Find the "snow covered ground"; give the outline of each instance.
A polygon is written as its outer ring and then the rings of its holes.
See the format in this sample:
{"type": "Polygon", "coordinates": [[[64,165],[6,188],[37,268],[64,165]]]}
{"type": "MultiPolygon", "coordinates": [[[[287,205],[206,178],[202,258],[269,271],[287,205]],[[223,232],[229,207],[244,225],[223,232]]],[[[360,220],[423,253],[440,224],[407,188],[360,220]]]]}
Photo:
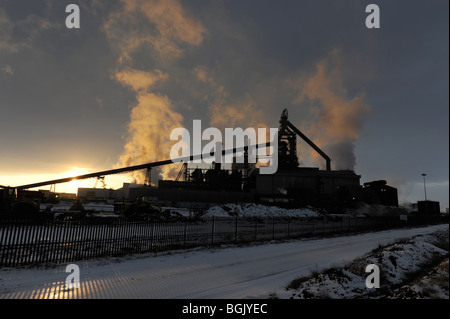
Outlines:
{"type": "Polygon", "coordinates": [[[377,249],[345,265],[330,268],[321,273],[317,273],[307,278],[300,278],[292,282],[291,297],[305,299],[333,298],[414,298],[449,299],[448,272],[448,248],[449,228],[429,234],[423,234],[415,236],[411,239],[405,239],[377,249]],[[366,278],[370,275],[364,270],[368,264],[376,264],[380,270],[380,289],[364,289],[366,278]],[[427,271],[426,268],[436,268],[436,270],[427,271]],[[446,257],[446,262],[439,262],[446,257]],[[437,262],[440,266],[434,267],[437,262]]]}
{"type": "Polygon", "coordinates": [[[396,290],[390,298],[416,299],[420,298],[427,299],[449,299],[449,258],[446,258],[445,260],[422,276],[396,290]]]}
{"type": "Polygon", "coordinates": [[[260,204],[247,203],[245,204],[227,204],[210,207],[203,216],[206,217],[228,217],[232,216],[247,217],[251,217],[255,216],[262,217],[318,217],[322,215],[315,210],[311,208],[300,208],[292,209],[282,208],[275,206],[262,205],[260,204]]]}
{"type": "MultiPolygon", "coordinates": [[[[421,234],[428,234],[438,230],[448,230],[448,225],[438,225],[429,227],[391,230],[342,237],[275,242],[238,247],[232,246],[213,248],[194,249],[187,251],[176,251],[154,254],[135,255],[127,257],[75,262],[80,267],[80,288],[70,290],[66,288],[65,281],[69,273],[65,273],[66,263],[43,268],[0,269],[0,299],[35,299],[86,298],[108,299],[115,298],[126,299],[130,298],[177,299],[219,299],[269,298],[275,296],[279,298],[289,298],[293,293],[286,290],[286,286],[293,280],[340,264],[344,264],[373,250],[381,245],[385,245],[421,234]]],[[[362,282],[361,290],[367,289],[362,282]]],[[[367,264],[374,262],[369,258],[367,264]]]]}

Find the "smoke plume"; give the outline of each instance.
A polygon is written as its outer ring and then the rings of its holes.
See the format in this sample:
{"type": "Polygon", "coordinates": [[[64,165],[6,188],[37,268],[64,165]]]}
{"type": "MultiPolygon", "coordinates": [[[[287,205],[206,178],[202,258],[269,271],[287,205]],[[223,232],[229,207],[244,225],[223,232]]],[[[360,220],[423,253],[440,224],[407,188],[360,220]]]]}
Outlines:
{"type": "Polygon", "coordinates": [[[240,127],[244,129],[250,127],[255,129],[260,128],[268,128],[264,119],[264,112],[259,108],[250,94],[246,94],[243,98],[237,98],[232,96],[223,85],[218,84],[216,80],[205,67],[198,67],[193,70],[198,80],[208,85],[210,90],[209,95],[204,98],[207,101],[210,118],[210,122],[211,126],[218,128],[222,130],[226,128],[233,128],[240,127]]]}
{"type": "MultiPolygon", "coordinates": [[[[124,85],[132,89],[136,94],[137,104],[132,107],[128,129],[128,136],[123,153],[120,157],[119,162],[120,166],[128,166],[162,160],[170,158],[166,151],[170,149],[172,143],[168,138],[171,132],[174,128],[182,126],[183,117],[175,111],[173,104],[167,96],[160,94],[151,92],[151,90],[156,83],[167,80],[168,75],[158,70],[147,72],[127,68],[126,70],[115,73],[115,79],[124,85]]],[[[174,175],[176,170],[172,164],[158,168],[152,169],[152,182],[160,177],[167,178],[174,175]]],[[[145,173],[141,172],[134,177],[141,183],[145,178],[145,173]]]]}
{"type": "MultiPolygon", "coordinates": [[[[332,160],[332,165],[333,169],[354,169],[356,164],[355,147],[354,143],[358,138],[361,131],[365,117],[371,110],[370,106],[365,103],[364,98],[364,94],[357,95],[351,98],[347,98],[347,93],[343,86],[343,78],[340,66],[339,57],[339,51],[333,51],[331,56],[319,62],[316,66],[316,73],[297,82],[295,84],[300,91],[295,101],[297,103],[305,103],[313,104],[312,109],[313,120],[305,124],[305,133],[321,148],[329,155],[332,160]]],[[[310,152],[313,160],[323,163],[323,159],[314,152],[310,152]]]]}
{"type": "MultiPolygon", "coordinates": [[[[264,112],[259,108],[250,94],[246,94],[243,98],[237,98],[232,96],[222,85],[218,84],[216,80],[205,67],[198,67],[193,70],[198,80],[208,85],[210,89],[210,93],[204,98],[207,100],[211,126],[215,127],[221,130],[223,137],[225,128],[236,128],[240,127],[244,130],[248,128],[253,128],[257,132],[258,128],[266,128],[266,141],[270,141],[270,131],[264,120],[264,112]]],[[[259,166],[261,162],[256,165],[259,166]]]]}
{"type": "MultiPolygon", "coordinates": [[[[123,152],[120,157],[117,166],[128,166],[168,159],[170,158],[169,152],[173,142],[169,139],[171,131],[177,127],[182,127],[183,117],[180,113],[176,111],[176,106],[167,95],[160,93],[159,87],[170,78],[170,74],[159,69],[147,70],[133,66],[137,57],[143,58],[143,54],[159,65],[169,65],[183,54],[184,50],[197,46],[202,42],[205,29],[202,25],[188,14],[177,0],[121,0],[122,7],[117,11],[111,14],[104,25],[104,30],[118,56],[118,67],[111,77],[135,93],[136,103],[131,106],[130,120],[128,126],[128,134],[123,152]]],[[[168,165],[152,169],[152,183],[158,179],[174,177],[179,168],[175,165],[168,165]]],[[[137,182],[142,183],[145,178],[145,172],[139,172],[133,175],[137,182]]]]}

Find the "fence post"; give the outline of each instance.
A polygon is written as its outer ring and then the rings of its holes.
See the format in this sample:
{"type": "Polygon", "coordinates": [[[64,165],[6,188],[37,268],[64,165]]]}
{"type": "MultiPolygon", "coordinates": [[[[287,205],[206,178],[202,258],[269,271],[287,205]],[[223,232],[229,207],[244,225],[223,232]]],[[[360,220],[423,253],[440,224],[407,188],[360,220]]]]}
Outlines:
{"type": "Polygon", "coordinates": [[[287,237],[290,238],[290,217],[288,217],[287,224],[287,237]]]}
{"type": "Polygon", "coordinates": [[[302,217],[301,220],[301,228],[300,237],[303,237],[303,232],[304,228],[303,230],[304,226],[304,221],[305,217],[302,217]]]}
{"type": "Polygon", "coordinates": [[[272,220],[272,236],[273,234],[272,239],[273,241],[275,238],[275,217],[273,217],[272,220]]]}
{"type": "Polygon", "coordinates": [[[255,242],[257,239],[257,225],[258,221],[257,217],[254,217],[255,221],[255,242]]]}
{"type": "Polygon", "coordinates": [[[155,222],[153,219],[152,224],[151,230],[150,245],[150,250],[153,251],[153,247],[154,233],[155,222]]]}
{"type": "Polygon", "coordinates": [[[214,240],[215,224],[215,218],[216,217],[212,216],[212,225],[211,240],[211,244],[214,244],[214,240]]]}
{"type": "Polygon", "coordinates": [[[236,216],[235,219],[235,242],[239,241],[238,240],[238,216],[236,216]]]}
{"type": "Polygon", "coordinates": [[[19,233],[18,239],[16,246],[17,248],[15,253],[16,257],[15,259],[18,264],[22,264],[23,260],[23,254],[24,246],[26,246],[21,244],[25,242],[25,241],[28,231],[28,226],[30,226],[25,223],[27,222],[21,222],[24,224],[20,224],[19,229],[18,227],[19,233]]]}
{"type": "Polygon", "coordinates": [[[14,231],[15,226],[13,222],[9,220],[7,226],[8,226],[6,230],[4,230],[7,235],[9,235],[6,239],[6,244],[2,239],[2,244],[6,247],[3,252],[2,266],[9,266],[10,258],[12,254],[8,253],[13,245],[12,238],[14,231]]]}
{"type": "Polygon", "coordinates": [[[186,246],[187,236],[187,220],[186,218],[184,227],[183,242],[183,246],[186,246]]]}

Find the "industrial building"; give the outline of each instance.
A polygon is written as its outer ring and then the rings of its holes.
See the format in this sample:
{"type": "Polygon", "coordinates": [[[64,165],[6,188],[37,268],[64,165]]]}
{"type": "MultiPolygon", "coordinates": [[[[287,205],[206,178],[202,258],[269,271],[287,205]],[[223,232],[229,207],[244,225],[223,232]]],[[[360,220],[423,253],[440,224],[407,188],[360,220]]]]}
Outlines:
{"type": "Polygon", "coordinates": [[[435,201],[425,200],[427,201],[418,201],[417,205],[418,207],[418,214],[423,216],[427,216],[440,215],[440,203],[435,201]]]}
{"type": "MultiPolygon", "coordinates": [[[[105,188],[95,188],[97,187],[89,188],[78,188],[77,194],[77,198],[82,200],[91,201],[103,201],[107,200],[109,201],[113,200],[117,200],[121,201],[130,199],[130,190],[136,188],[140,189],[148,187],[146,186],[133,183],[123,183],[123,187],[118,189],[114,189],[103,187],[105,188]]],[[[131,196],[134,198],[137,196],[133,195],[131,196]]]]}
{"type": "Polygon", "coordinates": [[[398,206],[397,189],[387,185],[385,181],[376,181],[360,185],[361,176],[350,170],[332,170],[330,157],[325,153],[288,120],[288,113],[285,109],[281,116],[278,137],[278,171],[273,174],[259,174],[257,167],[246,160],[239,164],[234,163],[229,170],[222,169],[221,165],[217,163],[206,169],[192,168],[185,162],[175,180],[160,180],[157,187],[139,187],[128,190],[129,200],[141,198],[163,202],[169,205],[190,206],[206,206],[220,203],[239,202],[255,202],[293,207],[312,205],[326,208],[339,207],[360,201],[370,204],[398,206]],[[297,155],[297,137],[301,138],[325,159],[325,171],[315,167],[300,167],[297,155]]]}
{"type": "MultiPolygon", "coordinates": [[[[308,205],[334,210],[361,202],[368,204],[391,206],[398,206],[397,189],[388,185],[383,180],[360,184],[361,176],[350,170],[332,170],[330,157],[288,120],[288,113],[285,108],[280,117],[278,135],[278,168],[274,174],[261,174],[256,162],[249,163],[248,157],[249,145],[243,147],[244,163],[233,163],[229,169],[224,169],[220,163],[214,163],[208,168],[191,167],[189,164],[196,154],[182,160],[183,164],[175,180],[160,180],[157,186],[124,183],[123,187],[117,190],[102,188],[80,188],[77,195],[78,199],[90,201],[109,200],[123,206],[127,203],[143,202],[182,207],[203,208],[222,203],[258,203],[271,204],[289,207],[300,207],[308,205]],[[298,136],[323,158],[325,170],[314,167],[300,167],[297,155],[297,140],[298,136]]],[[[165,165],[174,165],[172,159],[155,162],[49,181],[19,186],[12,189],[1,187],[2,201],[9,202],[2,197],[12,198],[20,194],[26,194],[27,189],[84,179],[95,178],[99,181],[104,181],[105,176],[130,172],[138,170],[147,170],[147,176],[152,168],[165,165]]],[[[237,149],[221,151],[223,156],[227,152],[239,153],[237,149]]],[[[262,147],[273,146],[266,142],[262,147]]],[[[435,208],[430,206],[429,211],[435,211],[435,208]]]]}
{"type": "Polygon", "coordinates": [[[380,181],[376,181],[365,183],[361,193],[360,200],[364,202],[373,204],[389,206],[398,206],[398,193],[396,188],[387,185],[386,181],[382,180],[378,180],[380,181]]]}

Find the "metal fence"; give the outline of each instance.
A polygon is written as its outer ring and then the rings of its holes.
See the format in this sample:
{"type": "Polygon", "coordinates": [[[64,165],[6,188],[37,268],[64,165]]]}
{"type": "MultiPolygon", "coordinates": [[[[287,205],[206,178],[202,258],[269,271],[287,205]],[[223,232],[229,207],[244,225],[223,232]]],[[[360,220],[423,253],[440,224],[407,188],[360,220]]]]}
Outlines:
{"type": "Polygon", "coordinates": [[[198,220],[183,220],[162,222],[146,221],[131,221],[120,218],[50,221],[39,223],[12,221],[0,221],[0,267],[15,267],[25,265],[36,265],[46,263],[62,263],[95,258],[121,256],[138,253],[155,252],[172,249],[181,249],[190,247],[231,243],[238,243],[318,236],[335,235],[360,231],[370,231],[411,225],[407,222],[395,217],[353,217],[267,218],[216,218],[198,220]]]}

